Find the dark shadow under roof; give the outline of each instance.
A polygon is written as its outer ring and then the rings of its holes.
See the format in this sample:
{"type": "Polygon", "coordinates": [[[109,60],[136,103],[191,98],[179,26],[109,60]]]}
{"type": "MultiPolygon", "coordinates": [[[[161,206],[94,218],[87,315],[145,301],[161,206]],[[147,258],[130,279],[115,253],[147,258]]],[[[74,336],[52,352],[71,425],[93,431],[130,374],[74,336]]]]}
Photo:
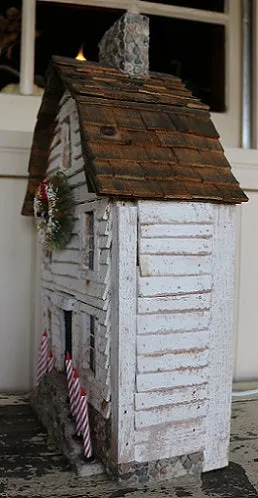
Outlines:
{"type": "Polygon", "coordinates": [[[219,136],[212,122],[207,108],[186,89],[180,79],[170,75],[152,73],[148,79],[133,79],[114,69],[101,66],[97,63],[81,62],[70,59],[54,57],[48,71],[48,80],[36,124],[30,158],[28,186],[22,212],[25,215],[33,215],[33,201],[35,190],[46,174],[49,150],[54,130],[59,101],[65,89],[69,90],[76,103],[79,116],[80,128],[85,165],[85,173],[90,190],[98,195],[105,195],[130,199],[139,198],[146,199],[204,201],[228,203],[239,203],[247,200],[232,172],[219,141],[219,136]]]}

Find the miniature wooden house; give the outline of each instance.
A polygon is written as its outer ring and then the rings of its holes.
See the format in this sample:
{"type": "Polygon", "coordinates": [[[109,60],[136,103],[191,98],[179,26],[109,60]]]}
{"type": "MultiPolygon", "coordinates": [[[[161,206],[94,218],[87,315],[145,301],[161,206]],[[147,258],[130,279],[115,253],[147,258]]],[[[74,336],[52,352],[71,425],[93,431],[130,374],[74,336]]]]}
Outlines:
{"type": "Polygon", "coordinates": [[[92,430],[95,452],[108,468],[123,476],[140,470],[154,476],[163,471],[168,477],[197,465],[204,471],[226,466],[230,428],[233,337],[236,204],[247,200],[232,174],[207,109],[185,89],[181,81],[173,76],[153,74],[134,79],[116,69],[97,64],[54,57],[49,72],[47,86],[37,121],[30,160],[28,189],[22,213],[30,216],[33,211],[33,195],[40,181],[61,169],[67,177],[76,203],[73,236],[64,250],[42,255],[41,276],[45,326],[49,331],[58,369],[63,370],[65,352],[69,350],[87,391],[96,426],[92,430]]]}

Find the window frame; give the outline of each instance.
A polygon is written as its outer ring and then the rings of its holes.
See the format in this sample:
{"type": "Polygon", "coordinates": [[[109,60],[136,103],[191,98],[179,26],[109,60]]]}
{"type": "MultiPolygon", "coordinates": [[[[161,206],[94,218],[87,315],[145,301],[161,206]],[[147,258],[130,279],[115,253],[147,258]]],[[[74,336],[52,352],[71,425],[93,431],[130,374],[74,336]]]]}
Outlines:
{"type": "MultiPolygon", "coordinates": [[[[226,0],[225,12],[224,13],[177,6],[173,6],[165,4],[158,4],[154,2],[148,2],[144,0],[40,0],[43,2],[67,3],[102,8],[107,7],[112,9],[127,10],[138,12],[142,14],[162,16],[208,23],[224,25],[226,30],[225,77],[225,93],[226,111],[219,113],[212,113],[212,118],[221,135],[221,139],[224,146],[235,147],[239,147],[241,142],[241,30],[241,0],[226,0]]],[[[28,23],[25,18],[22,26],[30,27],[32,22],[31,15],[28,14],[28,23]]],[[[22,56],[28,60],[24,52],[30,44],[27,42],[22,48],[22,56]]],[[[31,74],[31,67],[29,67],[23,77],[28,79],[31,74]]],[[[36,0],[23,0],[24,4],[32,3],[36,5],[36,0]]],[[[34,33],[31,42],[34,44],[34,33]]],[[[20,81],[21,89],[24,82],[20,81]]],[[[27,7],[25,13],[29,12],[27,7]]]]}
{"type": "Polygon", "coordinates": [[[80,254],[81,278],[85,280],[96,280],[96,276],[98,272],[99,268],[99,263],[97,255],[99,254],[98,247],[97,227],[98,219],[97,221],[96,210],[98,205],[95,201],[89,203],[83,204],[80,208],[80,254]],[[93,268],[86,267],[84,260],[87,241],[86,232],[86,218],[91,212],[93,215],[93,242],[94,246],[93,259],[93,268]]]}

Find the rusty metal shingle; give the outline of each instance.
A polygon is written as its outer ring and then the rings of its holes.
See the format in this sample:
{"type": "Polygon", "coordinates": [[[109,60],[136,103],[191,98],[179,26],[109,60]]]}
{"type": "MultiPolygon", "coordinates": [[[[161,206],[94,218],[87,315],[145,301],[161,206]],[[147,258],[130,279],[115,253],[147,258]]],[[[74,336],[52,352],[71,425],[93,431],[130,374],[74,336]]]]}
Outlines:
{"type": "Polygon", "coordinates": [[[212,122],[207,108],[186,89],[180,79],[173,76],[155,73],[146,79],[132,79],[115,69],[103,67],[96,63],[83,63],[69,59],[54,57],[48,72],[48,82],[36,124],[30,158],[28,186],[22,214],[32,215],[33,195],[40,181],[44,178],[47,167],[47,162],[59,101],[65,89],[69,90],[76,103],[79,115],[81,136],[86,166],[86,175],[92,189],[99,195],[118,196],[124,198],[145,198],[211,201],[230,203],[239,203],[247,200],[232,172],[218,139],[218,134],[212,122]]]}

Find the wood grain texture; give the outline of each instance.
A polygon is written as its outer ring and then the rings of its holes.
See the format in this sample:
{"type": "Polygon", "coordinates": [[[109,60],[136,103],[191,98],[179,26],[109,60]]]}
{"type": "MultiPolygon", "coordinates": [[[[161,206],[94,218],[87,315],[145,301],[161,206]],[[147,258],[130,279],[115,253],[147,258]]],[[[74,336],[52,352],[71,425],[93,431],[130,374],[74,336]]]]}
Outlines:
{"type": "Polygon", "coordinates": [[[154,431],[149,429],[143,429],[136,432],[135,460],[139,462],[150,461],[153,459],[153,455],[155,454],[157,459],[162,458],[171,458],[175,456],[187,454],[202,450],[204,449],[205,443],[205,434],[203,420],[202,418],[192,420],[182,423],[172,423],[161,426],[154,431]]]}
{"type": "Polygon", "coordinates": [[[137,363],[135,405],[136,440],[143,435],[144,430],[146,441],[142,441],[136,448],[136,456],[141,461],[177,455],[186,454],[190,447],[194,451],[199,451],[205,440],[205,420],[208,408],[207,390],[210,353],[209,352],[209,331],[211,314],[213,229],[212,208],[201,204],[152,203],[140,201],[138,205],[139,215],[139,255],[137,326],[137,363]],[[158,447],[155,443],[160,437],[160,430],[162,434],[162,447],[158,447]],[[196,439],[196,423],[201,437],[196,439]],[[171,427],[178,423],[180,428],[176,425],[173,433],[171,427]]]}
{"type": "Polygon", "coordinates": [[[136,358],[135,354],[136,338],[136,252],[137,230],[137,209],[134,205],[119,203],[114,205],[113,219],[114,223],[113,230],[112,280],[112,335],[111,340],[112,344],[111,363],[112,407],[112,430],[113,434],[112,447],[112,458],[119,463],[134,461],[135,446],[134,433],[134,401],[136,358]]]}
{"type": "Polygon", "coordinates": [[[211,320],[209,339],[210,361],[209,374],[209,407],[206,419],[206,439],[204,459],[204,471],[226,466],[228,462],[228,452],[230,431],[231,398],[233,367],[233,341],[234,319],[234,286],[236,239],[236,208],[232,206],[217,206],[213,205],[214,231],[213,268],[213,284],[212,297],[211,320]]]}

